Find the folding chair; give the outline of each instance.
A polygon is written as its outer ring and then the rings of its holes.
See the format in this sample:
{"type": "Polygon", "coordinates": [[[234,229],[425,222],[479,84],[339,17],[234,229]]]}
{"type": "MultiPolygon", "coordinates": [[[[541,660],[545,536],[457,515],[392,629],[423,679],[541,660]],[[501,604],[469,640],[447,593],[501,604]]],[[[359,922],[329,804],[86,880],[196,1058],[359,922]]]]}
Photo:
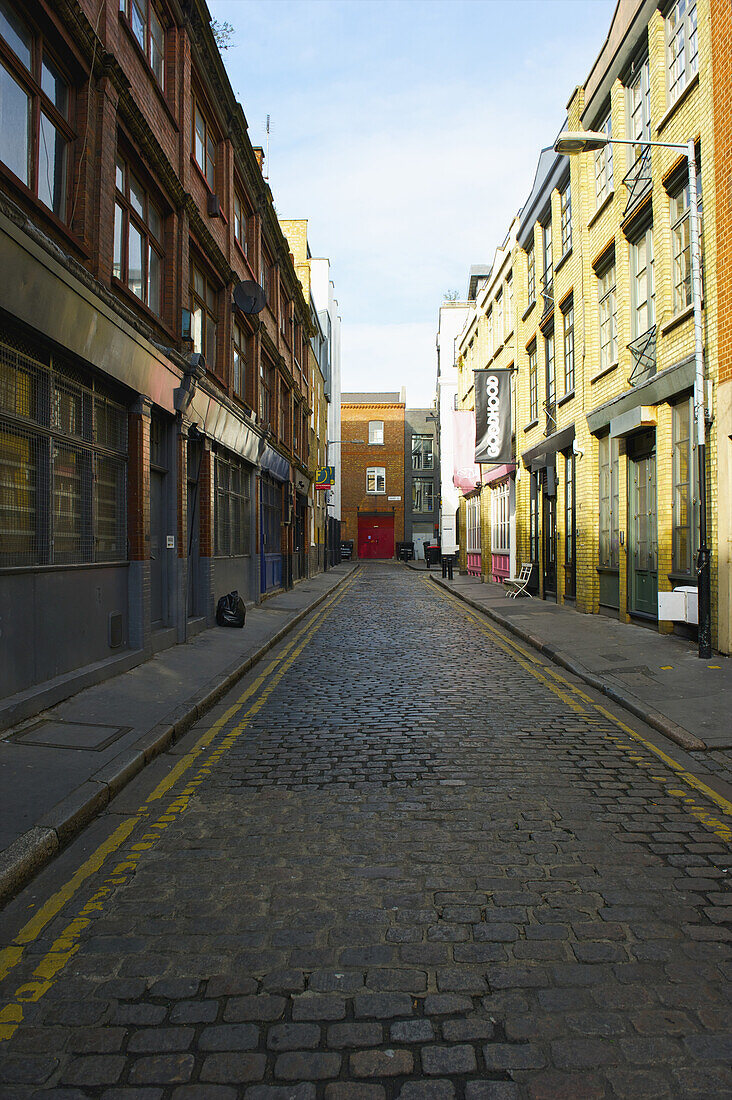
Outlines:
{"type": "Polygon", "coordinates": [[[527,587],[531,576],[533,563],[527,562],[522,565],[518,577],[504,579],[504,585],[510,589],[506,594],[508,598],[516,598],[520,595],[525,595],[529,598],[533,598],[527,587]]]}

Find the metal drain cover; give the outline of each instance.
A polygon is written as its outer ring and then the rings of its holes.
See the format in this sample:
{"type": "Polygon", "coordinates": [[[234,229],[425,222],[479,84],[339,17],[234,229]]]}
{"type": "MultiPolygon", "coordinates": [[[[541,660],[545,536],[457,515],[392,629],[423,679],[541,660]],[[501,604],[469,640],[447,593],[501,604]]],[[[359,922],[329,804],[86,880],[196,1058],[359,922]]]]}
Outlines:
{"type": "Polygon", "coordinates": [[[125,727],[66,722],[58,720],[45,720],[25,730],[12,740],[20,743],[59,748],[75,749],[91,751],[102,751],[132,727],[125,727]]]}

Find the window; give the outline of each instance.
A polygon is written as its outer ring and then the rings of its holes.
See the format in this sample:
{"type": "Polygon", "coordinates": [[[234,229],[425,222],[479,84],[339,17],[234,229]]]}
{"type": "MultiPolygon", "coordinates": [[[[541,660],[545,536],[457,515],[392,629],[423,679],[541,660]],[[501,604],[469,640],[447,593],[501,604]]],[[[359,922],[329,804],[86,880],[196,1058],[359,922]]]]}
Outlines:
{"type": "Polygon", "coordinates": [[[19,343],[1,342],[0,347],[0,567],[124,561],[127,553],[126,506],[127,412],[98,381],[65,363],[34,358],[19,343]]]}
{"type": "Polygon", "coordinates": [[[529,383],[529,415],[532,422],[538,420],[538,388],[537,365],[537,355],[536,342],[534,341],[528,349],[529,383]]]}
{"type": "MultiPolygon", "coordinates": [[[[609,144],[595,151],[594,156],[596,192],[596,205],[598,208],[613,191],[613,161],[612,144],[609,144]]],[[[611,114],[609,113],[597,129],[608,137],[612,139],[612,123],[611,114]]]]}
{"type": "Polygon", "coordinates": [[[272,400],[273,386],[273,377],[274,369],[270,361],[263,354],[260,356],[259,399],[259,413],[260,419],[265,426],[271,426],[273,414],[272,400]]]}
{"type": "Polygon", "coordinates": [[[217,455],[215,466],[215,555],[219,557],[250,555],[250,481],[249,468],[234,456],[228,457],[217,455]]]}
{"type": "MultiPolygon", "coordinates": [[[[574,566],[575,550],[575,534],[576,488],[576,454],[571,450],[564,454],[565,480],[564,491],[565,505],[565,522],[564,526],[565,538],[565,567],[570,569],[574,566]]],[[[574,595],[574,592],[565,594],[574,595]]]]}
{"type": "Polygon", "coordinates": [[[122,157],[118,156],[116,166],[116,188],[114,238],[113,275],[127,285],[130,290],[156,314],[161,314],[161,288],[163,259],[162,242],[162,220],[160,212],[147,191],[122,157]]]}
{"type": "Polygon", "coordinates": [[[366,492],[369,494],[385,494],[385,468],[381,467],[373,467],[366,470],[366,492]]]}
{"type": "Polygon", "coordinates": [[[539,563],[539,500],[538,473],[532,472],[530,476],[530,491],[529,536],[530,558],[532,563],[539,563]]]}
{"type": "Polygon", "coordinates": [[[542,226],[543,256],[543,263],[544,285],[547,286],[552,282],[553,274],[552,232],[551,220],[548,223],[542,226]]]}
{"type": "Polygon", "coordinates": [[[207,367],[211,370],[215,370],[217,348],[216,344],[218,307],[217,292],[210,280],[194,262],[191,266],[190,305],[192,316],[192,327],[193,351],[204,355],[207,367]]]}
{"type": "Polygon", "coordinates": [[[697,7],[696,0],[676,0],[666,18],[666,30],[669,104],[674,104],[688,83],[698,71],[697,7]]]}
{"type": "Polygon", "coordinates": [[[271,275],[272,261],[264,249],[262,249],[260,279],[260,284],[265,292],[265,296],[267,300],[267,304],[271,309],[271,304],[269,301],[269,297],[271,285],[271,275]]]}
{"type": "Polygon", "coordinates": [[[509,495],[509,484],[507,481],[492,489],[491,496],[491,522],[492,530],[491,549],[493,554],[510,554],[510,518],[509,495]]]}
{"type": "Polygon", "coordinates": [[[27,188],[62,221],[67,217],[67,177],[70,144],[74,135],[70,127],[71,89],[41,37],[34,34],[6,0],[0,0],[0,159],[27,188]]]}
{"type": "Polygon", "coordinates": [[[506,298],[505,321],[504,336],[513,331],[513,284],[512,273],[509,273],[506,283],[506,298]]]}
{"type": "MultiPolygon", "coordinates": [[[[670,216],[672,240],[673,302],[674,313],[678,313],[692,304],[690,230],[690,199],[688,179],[688,173],[684,173],[684,180],[670,196],[670,216]]],[[[702,216],[701,175],[697,171],[697,203],[699,215],[699,253],[702,258],[702,216]]]]}
{"type": "Polygon", "coordinates": [[[651,140],[650,86],[649,67],[649,60],[647,57],[638,67],[627,88],[627,107],[626,111],[627,129],[627,139],[635,143],[630,149],[631,162],[635,163],[643,153],[645,143],[651,140]]]}
{"type": "Polygon", "coordinates": [[[691,574],[694,569],[694,559],[698,549],[699,511],[697,493],[697,455],[693,432],[694,418],[693,399],[689,398],[673,407],[673,513],[672,572],[678,574],[691,574]]]}
{"type": "Polygon", "coordinates": [[[412,435],[412,468],[415,470],[422,470],[433,469],[434,462],[433,445],[433,437],[430,435],[412,435]]]}
{"type": "Polygon", "coordinates": [[[432,512],[434,508],[434,484],[432,478],[424,478],[414,477],[412,484],[412,507],[414,512],[425,513],[432,512]]]}
{"type": "Polygon", "coordinates": [[[292,410],[291,395],[289,390],[285,386],[281,384],[279,394],[279,436],[280,441],[289,446],[290,443],[292,410]]]}
{"type": "Polygon", "coordinates": [[[192,143],[194,160],[203,174],[211,190],[215,190],[216,144],[211,127],[202,111],[195,97],[193,103],[193,138],[192,143]]]}
{"type": "Polygon", "coordinates": [[[501,289],[496,296],[496,311],[495,316],[497,341],[499,345],[502,343],[505,330],[504,317],[504,303],[503,292],[501,289]]]}
{"type": "Polygon", "coordinates": [[[467,554],[479,554],[481,550],[480,498],[479,495],[466,500],[467,554]]]}
{"type": "Polygon", "coordinates": [[[249,339],[245,330],[238,322],[234,320],[232,336],[232,389],[237,397],[244,401],[246,392],[246,377],[248,362],[248,355],[249,339]]]}
{"type": "Polygon", "coordinates": [[[631,287],[632,337],[635,339],[645,333],[655,325],[655,299],[653,261],[653,241],[652,228],[649,227],[642,237],[630,244],[631,272],[631,287]]]}
{"type": "Polygon", "coordinates": [[[561,240],[562,256],[566,255],[572,247],[571,203],[571,189],[570,182],[568,179],[566,184],[560,192],[560,208],[561,240]]]}
{"type": "Polygon", "coordinates": [[[236,190],[234,196],[233,208],[234,214],[234,236],[236,241],[242,250],[245,256],[248,256],[248,215],[246,205],[236,190]]]}
{"type": "Polygon", "coordinates": [[[147,0],[120,0],[119,6],[121,11],[126,15],[133,33],[145,55],[153,71],[158,82],[162,87],[164,83],[164,33],[162,24],[152,4],[147,0]]]}
{"type": "Polygon", "coordinates": [[[487,340],[488,346],[487,350],[488,358],[492,358],[494,351],[494,321],[492,307],[488,313],[486,319],[487,340]]]}
{"type": "Polygon", "coordinates": [[[369,421],[369,444],[375,445],[378,444],[383,445],[384,441],[384,421],[369,421]]]}
{"type": "Polygon", "coordinates": [[[613,255],[612,261],[602,274],[598,274],[599,327],[600,333],[600,369],[604,370],[617,362],[617,330],[615,261],[613,255]]]}
{"type": "MultiPolygon", "coordinates": [[[[545,336],[545,369],[546,399],[547,419],[553,421],[555,416],[555,401],[556,395],[555,372],[555,360],[554,333],[551,332],[545,336]]],[[[556,425],[554,423],[546,425],[553,429],[556,425]]]]}
{"type": "Polygon", "coordinates": [[[618,439],[605,435],[598,439],[599,466],[599,566],[606,568],[619,568],[619,478],[618,439]]]}
{"type": "Polygon", "coordinates": [[[570,393],[574,390],[575,382],[574,324],[573,297],[568,302],[562,306],[563,322],[564,382],[564,389],[565,395],[570,393]]]}
{"type": "Polygon", "coordinates": [[[533,303],[536,298],[536,280],[535,261],[534,246],[533,242],[527,247],[527,282],[528,300],[529,304],[533,303]]]}

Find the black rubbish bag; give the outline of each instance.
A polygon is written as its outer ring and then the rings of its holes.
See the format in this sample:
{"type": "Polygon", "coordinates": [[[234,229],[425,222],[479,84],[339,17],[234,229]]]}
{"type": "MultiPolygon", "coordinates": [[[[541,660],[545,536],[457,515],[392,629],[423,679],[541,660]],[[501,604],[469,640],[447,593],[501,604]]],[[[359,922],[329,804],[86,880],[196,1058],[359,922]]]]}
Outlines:
{"type": "Polygon", "coordinates": [[[220,598],[217,605],[216,618],[217,625],[221,626],[241,628],[245,625],[246,608],[236,589],[228,594],[220,598]]]}

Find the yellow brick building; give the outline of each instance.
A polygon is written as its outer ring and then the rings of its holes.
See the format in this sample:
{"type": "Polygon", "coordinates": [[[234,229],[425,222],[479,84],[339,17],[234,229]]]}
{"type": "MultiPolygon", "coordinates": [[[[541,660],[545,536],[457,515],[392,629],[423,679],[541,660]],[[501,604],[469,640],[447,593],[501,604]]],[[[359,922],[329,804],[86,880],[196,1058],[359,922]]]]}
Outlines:
{"type": "MultiPolygon", "coordinates": [[[[711,0],[677,0],[661,9],[654,0],[619,0],[605,44],[583,86],[577,87],[568,102],[567,130],[590,129],[627,142],[565,158],[548,147],[541,154],[532,191],[521,212],[507,265],[512,271],[514,319],[511,346],[500,349],[500,366],[514,360],[515,516],[516,570],[531,560],[533,593],[590,612],[600,612],[693,636],[694,623],[658,618],[658,593],[696,584],[699,514],[693,403],[694,337],[690,277],[688,171],[683,149],[649,148],[642,142],[695,143],[703,222],[703,296],[705,373],[709,384],[707,439],[708,540],[712,551],[712,644],[729,653],[729,598],[725,595],[719,632],[718,563],[728,550],[719,543],[717,480],[717,282],[717,263],[711,0]]],[[[498,350],[489,348],[487,317],[496,302],[486,285],[469,318],[461,343],[460,408],[473,408],[471,371],[499,360],[498,350]]],[[[490,490],[480,489],[481,575],[490,576],[490,490]]],[[[477,521],[470,494],[462,506],[461,569],[471,567],[467,536],[477,521]]]]}

